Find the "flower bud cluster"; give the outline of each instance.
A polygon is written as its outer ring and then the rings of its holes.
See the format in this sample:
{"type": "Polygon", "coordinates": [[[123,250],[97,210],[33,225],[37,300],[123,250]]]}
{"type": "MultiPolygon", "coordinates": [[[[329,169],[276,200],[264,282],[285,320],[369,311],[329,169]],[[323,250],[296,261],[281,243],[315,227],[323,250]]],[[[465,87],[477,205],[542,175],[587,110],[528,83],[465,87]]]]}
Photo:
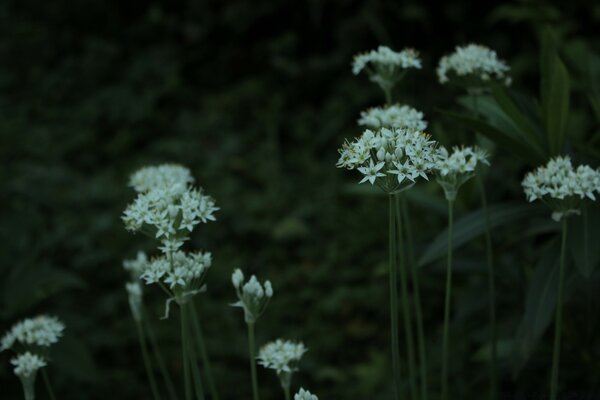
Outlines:
{"type": "Polygon", "coordinates": [[[267,307],[269,302],[273,295],[273,289],[270,281],[266,281],[262,285],[253,274],[250,279],[244,283],[244,274],[240,269],[236,269],[232,275],[232,283],[236,291],[239,301],[231,305],[243,308],[246,323],[255,323],[259,317],[263,314],[267,307]]]}

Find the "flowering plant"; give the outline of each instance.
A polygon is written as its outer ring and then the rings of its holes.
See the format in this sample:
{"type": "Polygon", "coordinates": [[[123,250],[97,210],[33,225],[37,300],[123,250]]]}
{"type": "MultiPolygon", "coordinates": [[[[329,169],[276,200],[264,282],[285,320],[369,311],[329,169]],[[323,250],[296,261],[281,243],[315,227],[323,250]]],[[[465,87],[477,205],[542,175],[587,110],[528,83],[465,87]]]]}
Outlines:
{"type": "Polygon", "coordinates": [[[487,152],[481,148],[477,147],[454,147],[451,154],[446,148],[440,146],[436,166],[437,182],[442,186],[447,200],[454,201],[459,188],[467,181],[473,177],[477,166],[482,163],[489,166],[488,156],[487,152]]]}
{"type": "Polygon", "coordinates": [[[500,81],[506,84],[510,84],[510,78],[506,75],[510,69],[508,65],[502,60],[498,58],[496,52],[484,46],[475,44],[470,44],[466,46],[457,46],[454,53],[445,56],[440,59],[437,69],[438,80],[441,84],[452,82],[458,85],[468,88],[480,87],[492,80],[500,81]]]}
{"type": "Polygon", "coordinates": [[[422,131],[427,128],[427,123],[423,118],[423,113],[409,106],[394,104],[394,105],[383,107],[374,107],[362,112],[358,121],[358,126],[364,126],[369,129],[374,130],[382,128],[386,128],[390,129],[395,128],[422,131]]]}

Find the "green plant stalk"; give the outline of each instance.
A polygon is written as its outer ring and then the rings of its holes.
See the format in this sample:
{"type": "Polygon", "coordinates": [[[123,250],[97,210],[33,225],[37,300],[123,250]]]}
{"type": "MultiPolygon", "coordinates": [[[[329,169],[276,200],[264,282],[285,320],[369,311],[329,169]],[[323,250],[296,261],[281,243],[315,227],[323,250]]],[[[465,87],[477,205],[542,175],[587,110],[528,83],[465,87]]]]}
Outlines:
{"type": "Polygon", "coordinates": [[[398,237],[397,241],[399,249],[398,254],[398,258],[400,262],[400,276],[404,329],[409,365],[409,378],[411,394],[411,398],[415,400],[419,400],[419,393],[417,388],[415,355],[414,348],[414,341],[412,327],[412,320],[410,306],[408,296],[408,280],[404,253],[404,249],[402,216],[400,212],[399,201],[399,194],[394,194],[396,228],[398,237]]]}
{"type": "Polygon", "coordinates": [[[56,400],[49,378],[45,369],[46,368],[42,368],[42,375],[46,389],[50,399],[52,400],[56,400]]]}
{"type": "Polygon", "coordinates": [[[401,380],[400,369],[398,315],[397,269],[396,229],[395,227],[396,221],[395,215],[396,211],[393,195],[389,195],[389,273],[390,295],[391,338],[392,358],[392,368],[393,372],[395,399],[401,399],[401,380]]]}
{"type": "Polygon", "coordinates": [[[442,395],[441,400],[448,400],[448,337],[451,301],[452,275],[452,247],[453,225],[453,201],[448,200],[448,243],[447,262],[446,283],[445,304],[443,333],[442,356],[442,374],[441,379],[442,395]]]}
{"type": "Polygon", "coordinates": [[[420,287],[414,256],[414,242],[408,212],[406,197],[402,195],[401,202],[402,217],[404,221],[404,226],[407,237],[407,257],[413,283],[415,310],[415,317],[417,325],[417,331],[419,358],[419,364],[421,379],[421,400],[428,400],[428,389],[427,360],[425,346],[425,339],[421,306],[420,287]]]}
{"type": "Polygon", "coordinates": [[[491,334],[491,357],[489,362],[490,382],[490,399],[495,400],[497,391],[497,376],[496,372],[497,360],[497,339],[496,316],[495,291],[495,272],[493,262],[493,253],[489,215],[487,204],[487,199],[483,180],[478,173],[477,179],[480,190],[482,207],[484,216],[485,230],[485,235],[486,255],[488,271],[489,306],[489,314],[491,334]]]}
{"type": "Polygon", "coordinates": [[[212,400],[219,400],[219,396],[216,387],[214,377],[213,377],[211,365],[206,348],[204,338],[199,321],[197,310],[194,302],[192,299],[191,304],[191,309],[192,321],[194,329],[194,335],[197,340],[197,344],[200,354],[204,368],[212,400]]]}
{"type": "Polygon", "coordinates": [[[247,323],[248,329],[248,337],[249,357],[251,373],[253,400],[259,400],[258,384],[256,366],[255,341],[255,323],[247,323]]]}
{"type": "MultiPolygon", "coordinates": [[[[192,339],[189,337],[192,333],[192,326],[190,326],[188,319],[188,334],[189,356],[189,360],[191,368],[192,374],[192,379],[194,388],[196,395],[196,400],[205,400],[204,391],[201,378],[200,371],[198,364],[198,357],[196,349],[192,339]]],[[[192,315],[192,310],[188,304],[186,304],[185,307],[188,313],[192,315]]]]}
{"type": "Polygon", "coordinates": [[[35,398],[35,375],[31,375],[28,377],[20,377],[21,382],[22,384],[24,395],[24,399],[27,400],[34,400],[35,398]]]}
{"type": "Polygon", "coordinates": [[[190,375],[190,364],[188,360],[189,351],[187,319],[186,312],[184,303],[180,307],[181,330],[182,350],[182,360],[184,372],[184,382],[185,400],[192,400],[192,391],[190,375]]]}
{"type": "Polygon", "coordinates": [[[148,351],[148,345],[144,333],[141,321],[135,321],[140,346],[145,367],[148,378],[150,385],[151,391],[155,400],[161,400],[151,364],[151,360],[148,351]]]}
{"type": "Polygon", "coordinates": [[[285,400],[291,400],[290,386],[289,388],[289,386],[284,388],[285,400]]]}
{"type": "Polygon", "coordinates": [[[142,319],[144,326],[145,331],[147,332],[152,350],[159,366],[160,371],[166,386],[171,400],[177,400],[177,397],[174,385],[171,376],[168,371],[161,352],[156,340],[153,329],[147,317],[146,309],[142,306],[142,319]]]}
{"type": "Polygon", "coordinates": [[[386,103],[387,106],[389,106],[393,103],[392,102],[391,88],[387,88],[389,89],[383,89],[386,103]]]}
{"type": "Polygon", "coordinates": [[[550,390],[550,400],[556,400],[558,389],[558,379],[560,356],[561,341],[562,321],[563,297],[564,293],[565,265],[566,242],[567,236],[567,218],[563,217],[562,224],[562,237],[560,258],[558,295],[556,309],[555,331],[554,340],[553,356],[551,377],[550,390]]]}

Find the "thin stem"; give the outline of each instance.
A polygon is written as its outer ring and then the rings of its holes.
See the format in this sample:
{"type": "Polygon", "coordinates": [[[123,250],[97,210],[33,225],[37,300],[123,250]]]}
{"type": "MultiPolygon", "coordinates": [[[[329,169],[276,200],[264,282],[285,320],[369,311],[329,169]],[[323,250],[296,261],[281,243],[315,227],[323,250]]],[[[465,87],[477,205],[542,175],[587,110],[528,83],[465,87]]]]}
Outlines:
{"type": "Polygon", "coordinates": [[[442,388],[442,400],[448,400],[448,337],[450,313],[451,299],[452,275],[452,247],[453,225],[453,201],[448,201],[448,240],[447,261],[446,284],[445,305],[444,318],[443,335],[442,358],[442,380],[441,384],[442,388]]]}
{"type": "Polygon", "coordinates": [[[291,400],[291,398],[290,387],[288,386],[286,387],[284,387],[285,400],[291,400]]]}
{"type": "Polygon", "coordinates": [[[556,400],[558,388],[558,379],[560,356],[562,321],[563,297],[565,273],[565,260],[567,231],[567,218],[563,217],[562,224],[562,237],[559,272],[559,278],[558,297],[556,307],[555,331],[552,368],[551,377],[551,393],[550,400],[556,400]]]}
{"type": "Polygon", "coordinates": [[[248,334],[249,356],[250,366],[251,372],[252,386],[253,396],[253,400],[259,400],[258,385],[256,367],[255,342],[255,327],[254,323],[248,323],[248,334]]]}
{"type": "MultiPolygon", "coordinates": [[[[198,364],[198,358],[195,346],[193,342],[190,337],[191,332],[192,328],[190,325],[188,320],[188,333],[189,356],[188,360],[190,364],[192,373],[192,379],[194,388],[196,395],[196,400],[205,400],[204,391],[201,378],[200,371],[198,364]]],[[[186,304],[185,307],[187,312],[191,315],[192,311],[191,308],[186,304]]]]}
{"type": "Polygon", "coordinates": [[[163,357],[159,347],[152,327],[146,313],[145,308],[142,308],[143,322],[145,331],[147,332],[152,350],[157,361],[164,381],[171,400],[177,400],[177,396],[171,376],[168,371],[163,357]]]}
{"type": "Polygon", "coordinates": [[[389,264],[390,274],[389,278],[390,288],[390,306],[391,328],[392,365],[393,369],[395,398],[398,399],[401,397],[401,380],[400,369],[398,315],[397,269],[397,249],[396,230],[395,226],[396,220],[395,216],[396,210],[393,195],[389,195],[389,264]]]}
{"type": "Polygon", "coordinates": [[[384,93],[385,97],[386,104],[387,106],[391,106],[392,102],[391,88],[383,88],[384,93]]]}
{"type": "Polygon", "coordinates": [[[206,348],[204,339],[201,327],[199,320],[197,310],[194,302],[192,299],[191,304],[191,309],[192,321],[194,329],[194,335],[197,340],[197,345],[199,350],[206,375],[208,383],[210,393],[213,400],[218,400],[219,398],[215,383],[214,377],[213,377],[211,365],[206,348]]]}
{"type": "Polygon", "coordinates": [[[138,338],[146,371],[150,385],[151,391],[155,400],[160,400],[161,398],[159,394],[151,363],[150,357],[148,353],[147,342],[144,334],[142,325],[140,321],[136,321],[136,325],[138,336],[138,338]]]}
{"type": "Polygon", "coordinates": [[[189,347],[188,340],[187,315],[186,317],[185,305],[182,304],[180,307],[181,331],[182,347],[182,360],[184,371],[184,378],[185,400],[192,400],[192,391],[190,375],[190,364],[188,361],[189,347]]]}
{"type": "Polygon", "coordinates": [[[415,317],[417,325],[417,331],[419,358],[419,364],[421,379],[421,396],[422,400],[428,400],[428,394],[427,358],[426,356],[425,341],[421,304],[420,287],[417,269],[414,256],[414,244],[411,226],[409,218],[406,197],[402,195],[401,202],[402,217],[404,221],[404,226],[407,237],[407,257],[413,283],[415,310],[415,317]]]}
{"type": "Polygon", "coordinates": [[[495,272],[493,262],[493,253],[490,222],[484,183],[480,175],[477,175],[477,181],[479,185],[485,225],[485,235],[486,255],[488,271],[489,309],[491,350],[491,357],[489,362],[490,382],[490,399],[495,400],[497,391],[497,377],[496,373],[497,357],[497,340],[496,317],[495,290],[495,272]]]}
{"type": "Polygon", "coordinates": [[[414,341],[413,337],[411,311],[408,296],[408,282],[404,252],[403,233],[402,221],[399,204],[399,195],[394,195],[396,226],[398,237],[399,257],[400,265],[400,275],[404,330],[409,363],[409,380],[412,400],[418,400],[419,396],[416,379],[416,364],[414,350],[414,341]]]}
{"type": "Polygon", "coordinates": [[[56,400],[48,375],[44,367],[41,370],[45,386],[50,399],[52,400],[56,400]]]}

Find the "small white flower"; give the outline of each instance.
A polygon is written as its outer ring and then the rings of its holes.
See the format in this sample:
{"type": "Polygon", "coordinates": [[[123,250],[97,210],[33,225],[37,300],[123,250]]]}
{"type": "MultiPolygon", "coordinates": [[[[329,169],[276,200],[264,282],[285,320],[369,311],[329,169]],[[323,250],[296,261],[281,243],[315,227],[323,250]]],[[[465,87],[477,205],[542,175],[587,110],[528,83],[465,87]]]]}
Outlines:
{"type": "Polygon", "coordinates": [[[232,283],[236,291],[239,300],[231,306],[243,308],[246,323],[255,323],[258,318],[264,313],[273,294],[273,289],[270,281],[266,280],[262,286],[254,274],[247,282],[243,285],[244,276],[240,269],[236,269],[232,275],[232,283]]]}
{"type": "Polygon", "coordinates": [[[472,44],[463,47],[457,46],[454,53],[441,58],[437,70],[438,79],[441,84],[446,83],[450,81],[450,73],[454,74],[456,78],[473,78],[484,82],[493,79],[509,84],[511,79],[506,76],[510,69],[506,63],[498,58],[496,52],[484,46],[472,44]]]}
{"type": "Polygon", "coordinates": [[[358,169],[364,176],[362,180],[358,183],[363,183],[368,181],[373,185],[378,177],[385,177],[385,174],[378,172],[385,166],[385,162],[380,162],[375,165],[371,159],[370,164],[365,167],[359,167],[358,169]]]}
{"type": "Polygon", "coordinates": [[[34,346],[47,347],[59,341],[65,328],[64,324],[55,317],[43,315],[33,318],[28,318],[14,325],[5,335],[1,341],[0,351],[7,350],[13,346],[15,342],[25,346],[34,346]]]}
{"type": "Polygon", "coordinates": [[[385,46],[379,46],[376,50],[372,50],[368,52],[356,55],[353,60],[352,71],[356,75],[365,69],[369,76],[370,80],[378,84],[383,90],[387,92],[402,78],[403,74],[409,68],[421,69],[421,61],[417,52],[412,49],[405,49],[400,52],[396,52],[385,46]]]}
{"type": "Polygon", "coordinates": [[[18,355],[10,360],[11,363],[14,367],[14,372],[18,377],[22,378],[29,378],[34,376],[40,368],[47,366],[46,361],[41,357],[28,351],[18,355]]]}
{"type": "Polygon", "coordinates": [[[201,287],[205,279],[206,273],[212,264],[212,255],[208,252],[196,252],[186,253],[182,251],[177,251],[168,255],[162,255],[154,258],[148,263],[140,276],[147,284],[159,283],[167,286],[176,294],[180,294],[201,287]]]}
{"type": "Polygon", "coordinates": [[[310,392],[302,388],[298,391],[298,393],[294,395],[294,400],[318,400],[318,397],[310,392]]]}
{"type": "Polygon", "coordinates": [[[160,187],[167,188],[174,188],[175,190],[184,191],[188,185],[193,183],[194,180],[188,168],[177,164],[163,164],[158,166],[152,166],[141,168],[131,175],[129,184],[137,193],[143,193],[160,187]]]}
{"type": "Polygon", "coordinates": [[[460,187],[467,181],[474,176],[478,163],[483,163],[489,165],[487,153],[484,150],[477,147],[454,147],[452,153],[449,153],[446,148],[440,147],[436,164],[437,180],[444,190],[447,199],[453,201],[460,187]]]}
{"type": "Polygon", "coordinates": [[[365,111],[361,112],[361,116],[357,125],[364,126],[369,129],[376,130],[382,128],[393,128],[413,130],[417,130],[421,131],[427,129],[427,123],[423,118],[423,113],[413,108],[406,105],[399,105],[395,104],[387,107],[379,107],[371,108],[365,111]]]}
{"type": "Polygon", "coordinates": [[[302,342],[295,343],[291,341],[278,339],[265,345],[259,350],[258,363],[266,368],[273,369],[279,374],[283,372],[293,372],[297,370],[297,366],[304,353],[306,353],[307,349],[302,342]]]}

